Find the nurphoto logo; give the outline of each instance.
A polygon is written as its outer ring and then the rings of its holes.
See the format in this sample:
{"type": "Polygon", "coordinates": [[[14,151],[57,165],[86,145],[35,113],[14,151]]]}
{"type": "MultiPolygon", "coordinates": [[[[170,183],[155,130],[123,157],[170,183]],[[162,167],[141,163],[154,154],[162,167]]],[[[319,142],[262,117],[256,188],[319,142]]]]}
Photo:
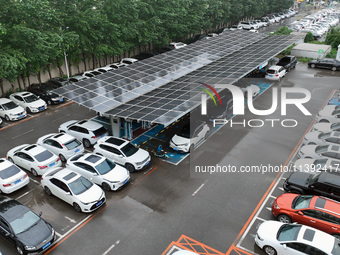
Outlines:
{"type": "MultiPolygon", "coordinates": [[[[247,106],[250,112],[258,116],[266,116],[275,112],[279,107],[281,110],[281,116],[287,116],[287,105],[295,105],[305,116],[312,115],[303,104],[307,103],[311,98],[311,94],[309,90],[302,88],[281,88],[280,95],[280,108],[278,100],[279,96],[278,88],[272,88],[272,104],[270,108],[265,110],[259,110],[254,107],[252,95],[253,95],[251,85],[245,89],[247,94],[246,99],[243,91],[237,86],[229,84],[216,84],[214,88],[220,88],[227,89],[231,92],[233,100],[233,115],[244,115],[245,109],[245,102],[247,102],[247,106]],[[304,96],[300,98],[289,98],[288,94],[299,94],[304,96]]],[[[264,125],[265,121],[270,123],[273,128],[276,122],[280,122],[283,127],[294,127],[299,123],[294,119],[264,119],[266,120],[258,119],[253,119],[246,121],[245,119],[241,122],[234,123],[234,124],[246,126],[255,127],[260,127],[264,125]]],[[[201,94],[201,115],[207,115],[207,101],[206,94],[201,94]]],[[[233,126],[232,120],[222,119],[213,119],[213,126],[229,123],[233,126]]],[[[223,105],[217,91],[211,86],[206,84],[202,84],[214,92],[220,101],[221,106],[223,105]]],[[[216,102],[211,93],[205,89],[201,89],[212,97],[216,106],[216,102]]]]}

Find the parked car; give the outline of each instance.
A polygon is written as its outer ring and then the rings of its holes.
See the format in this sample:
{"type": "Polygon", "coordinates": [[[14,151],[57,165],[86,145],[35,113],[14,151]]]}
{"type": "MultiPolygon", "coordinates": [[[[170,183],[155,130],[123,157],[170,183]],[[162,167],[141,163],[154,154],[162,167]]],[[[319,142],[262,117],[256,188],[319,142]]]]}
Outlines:
{"type": "Polygon", "coordinates": [[[297,59],[296,57],[291,55],[288,55],[286,56],[281,59],[280,60],[276,65],[279,66],[283,66],[287,71],[288,72],[293,68],[295,68],[297,63],[297,59]]]}
{"type": "Polygon", "coordinates": [[[25,186],[29,183],[29,178],[27,174],[13,163],[4,158],[0,158],[0,193],[3,193],[8,194],[13,192],[25,186]]]}
{"type": "Polygon", "coordinates": [[[187,46],[187,44],[180,42],[171,42],[169,45],[170,48],[175,49],[183,48],[183,47],[187,46]]]}
{"type": "Polygon", "coordinates": [[[335,131],[340,132],[340,122],[336,123],[318,123],[314,124],[312,131],[326,132],[330,132],[335,131]]]}
{"type": "Polygon", "coordinates": [[[119,62],[122,64],[127,64],[128,65],[138,62],[138,59],[132,58],[124,58],[119,62]]]}
{"type": "Polygon", "coordinates": [[[0,117],[4,118],[7,121],[13,121],[22,119],[26,117],[27,115],[27,113],[24,108],[15,103],[11,100],[6,98],[0,98],[0,117]]]}
{"type": "Polygon", "coordinates": [[[84,147],[82,143],[76,138],[68,134],[62,133],[53,133],[41,137],[37,140],[37,144],[49,150],[55,154],[56,155],[58,155],[61,161],[64,162],[72,156],[84,152],[84,147]]]}
{"type": "Polygon", "coordinates": [[[340,173],[340,160],[328,159],[327,158],[319,159],[302,158],[297,160],[296,160],[294,164],[293,163],[293,168],[295,171],[306,172],[310,172],[312,173],[326,171],[337,173],[336,172],[340,173]]]}
{"type": "Polygon", "coordinates": [[[340,132],[334,132],[336,131],[325,133],[323,133],[318,131],[314,131],[312,132],[308,132],[305,136],[303,140],[303,144],[306,145],[336,145],[340,146],[340,132]]]}
{"type": "Polygon", "coordinates": [[[301,195],[289,193],[285,193],[276,198],[276,199],[272,205],[272,213],[280,222],[285,223],[290,223],[295,222],[309,226],[320,230],[332,235],[338,239],[340,239],[340,203],[323,197],[307,195],[301,195]]]}
{"type": "Polygon", "coordinates": [[[81,212],[91,212],[99,208],[105,203],[106,199],[104,191],[97,185],[93,183],[78,173],[66,168],[57,168],[59,169],[52,170],[44,174],[41,178],[41,184],[47,195],[53,195],[57,197],[67,203],[73,206],[76,211],[81,212]]]}
{"type": "Polygon", "coordinates": [[[293,172],[285,181],[283,185],[284,190],[287,192],[301,194],[318,195],[327,197],[340,201],[340,175],[336,173],[330,172],[313,173],[299,172],[293,172]]]}
{"type": "Polygon", "coordinates": [[[103,189],[108,191],[112,190],[115,191],[120,189],[126,184],[127,184],[130,178],[130,174],[127,169],[123,167],[116,164],[110,160],[102,156],[91,153],[84,154],[79,154],[74,156],[67,160],[66,166],[71,169],[87,178],[96,184],[101,185],[103,189]]]}
{"type": "Polygon", "coordinates": [[[106,66],[114,69],[116,69],[127,66],[129,64],[121,63],[113,63],[106,66]]]}
{"type": "Polygon", "coordinates": [[[58,132],[62,133],[66,133],[77,138],[81,141],[82,141],[84,146],[88,148],[92,146],[101,138],[107,135],[108,135],[108,131],[106,130],[104,126],[96,122],[88,120],[82,120],[78,121],[76,120],[72,120],[60,125],[58,132]]]}
{"type": "Polygon", "coordinates": [[[316,119],[317,122],[338,123],[340,123],[340,106],[332,105],[327,105],[317,114],[316,119]]]}
{"type": "Polygon", "coordinates": [[[265,78],[269,80],[279,80],[285,76],[286,74],[286,70],[285,68],[281,66],[274,65],[270,67],[267,70],[266,75],[265,73],[265,78]]]}
{"type": "Polygon", "coordinates": [[[50,105],[54,104],[55,105],[64,102],[64,97],[57,94],[52,91],[52,90],[56,88],[52,85],[46,84],[33,84],[29,86],[27,90],[32,93],[34,94],[43,100],[48,104],[46,105],[50,105]]]}
{"type": "Polygon", "coordinates": [[[37,215],[27,207],[17,201],[0,195],[0,227],[1,229],[0,234],[4,240],[5,240],[11,245],[15,247],[19,254],[41,254],[49,249],[52,245],[55,239],[55,232],[51,225],[41,218],[41,213],[37,215]]]}
{"type": "Polygon", "coordinates": [[[63,78],[59,77],[53,77],[55,78],[51,78],[48,82],[47,80],[47,84],[50,86],[54,86],[52,87],[57,88],[69,85],[71,84],[71,81],[68,79],[63,78]]]}
{"type": "Polygon", "coordinates": [[[338,160],[340,160],[340,146],[332,145],[305,145],[299,150],[298,155],[299,158],[310,158],[317,159],[328,158],[338,160]]]}
{"type": "Polygon", "coordinates": [[[190,121],[189,123],[185,124],[181,130],[175,135],[171,138],[170,142],[170,146],[173,150],[187,153],[188,152],[192,152],[197,145],[208,137],[210,132],[210,129],[207,123],[203,121],[190,121]]]}
{"type": "Polygon", "coordinates": [[[91,71],[86,71],[81,75],[89,78],[92,78],[98,75],[102,74],[102,72],[97,71],[93,70],[91,71]]]}
{"type": "Polygon", "coordinates": [[[324,232],[308,226],[297,224],[288,224],[277,221],[265,221],[258,227],[254,242],[269,255],[301,255],[305,254],[312,255],[335,255],[340,254],[339,240],[332,236],[324,232]]]}
{"type": "Polygon", "coordinates": [[[10,98],[11,100],[25,109],[27,113],[35,113],[43,111],[47,109],[47,103],[35,95],[29,92],[17,92],[12,94],[11,93],[10,98]]]}
{"type": "Polygon", "coordinates": [[[247,30],[254,29],[258,29],[259,27],[258,25],[250,21],[240,21],[238,24],[238,28],[246,29],[247,30]]]}
{"type": "Polygon", "coordinates": [[[133,172],[137,170],[142,170],[146,168],[149,164],[151,160],[149,152],[143,149],[137,147],[130,142],[126,140],[120,138],[116,138],[112,136],[107,136],[98,140],[97,144],[94,147],[94,153],[104,156],[110,159],[114,160],[114,162],[123,166],[130,172],[133,172]]]}
{"type": "Polygon", "coordinates": [[[330,69],[333,71],[340,70],[340,61],[333,59],[327,58],[323,58],[325,59],[312,60],[308,62],[308,66],[312,68],[321,68],[330,69]]]}
{"type": "Polygon", "coordinates": [[[61,162],[58,156],[57,156],[48,150],[40,146],[35,144],[31,145],[25,144],[16,147],[7,152],[7,159],[13,163],[27,170],[31,171],[34,176],[41,175],[50,169],[61,166],[61,162]]]}
{"type": "Polygon", "coordinates": [[[84,76],[80,75],[76,75],[76,76],[71,77],[70,76],[69,81],[73,82],[77,82],[85,80],[89,78],[89,77],[84,76]]]}
{"type": "Polygon", "coordinates": [[[101,72],[99,73],[104,73],[109,72],[114,70],[114,68],[109,66],[104,66],[106,67],[102,67],[94,69],[94,71],[101,72]]]}

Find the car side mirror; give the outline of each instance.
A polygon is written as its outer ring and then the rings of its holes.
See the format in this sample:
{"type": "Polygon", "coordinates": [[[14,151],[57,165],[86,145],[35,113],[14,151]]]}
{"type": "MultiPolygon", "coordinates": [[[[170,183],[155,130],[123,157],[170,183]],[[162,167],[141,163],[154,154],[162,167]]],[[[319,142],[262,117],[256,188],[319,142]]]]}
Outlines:
{"type": "Polygon", "coordinates": [[[285,250],[287,249],[287,245],[285,244],[282,245],[285,250]]]}
{"type": "Polygon", "coordinates": [[[70,192],[66,192],[66,195],[71,195],[71,193],[70,192]]]}
{"type": "Polygon", "coordinates": [[[99,174],[97,173],[93,173],[93,176],[97,176],[99,174]]]}
{"type": "Polygon", "coordinates": [[[299,211],[296,213],[302,216],[305,215],[300,211],[299,211]]]}
{"type": "Polygon", "coordinates": [[[42,216],[42,212],[41,212],[38,214],[40,218],[42,216]]]}

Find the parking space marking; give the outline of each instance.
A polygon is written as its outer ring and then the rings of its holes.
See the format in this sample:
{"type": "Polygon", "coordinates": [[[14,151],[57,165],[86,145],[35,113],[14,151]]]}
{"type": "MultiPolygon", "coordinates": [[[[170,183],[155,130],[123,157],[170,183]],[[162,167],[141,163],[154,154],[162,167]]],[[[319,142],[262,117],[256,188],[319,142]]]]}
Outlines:
{"type": "Polygon", "coordinates": [[[101,255],[107,255],[114,247],[120,243],[120,240],[117,240],[114,244],[110,246],[108,250],[107,250],[101,255]]]}
{"type": "Polygon", "coordinates": [[[70,222],[75,224],[77,222],[75,220],[69,217],[65,216],[64,216],[66,219],[70,221],[70,222]]]}
{"type": "Polygon", "coordinates": [[[16,200],[18,200],[28,194],[30,193],[28,192],[30,191],[26,192],[15,199],[16,200]]]}
{"type": "Polygon", "coordinates": [[[59,239],[62,235],[61,234],[55,231],[55,233],[59,239]]]}
{"type": "Polygon", "coordinates": [[[40,186],[42,184],[40,182],[32,178],[30,178],[30,182],[31,181],[35,183],[40,186]]]}
{"type": "Polygon", "coordinates": [[[59,118],[57,118],[51,121],[51,122],[55,122],[66,117],[70,116],[70,114],[68,114],[59,118]]]}
{"type": "Polygon", "coordinates": [[[13,136],[12,139],[15,139],[21,136],[28,134],[28,133],[33,132],[34,129],[30,129],[32,130],[27,131],[16,136],[13,136]]]}
{"type": "Polygon", "coordinates": [[[207,180],[202,184],[201,184],[199,188],[191,195],[194,196],[203,188],[205,184],[208,180],[207,180]]]}

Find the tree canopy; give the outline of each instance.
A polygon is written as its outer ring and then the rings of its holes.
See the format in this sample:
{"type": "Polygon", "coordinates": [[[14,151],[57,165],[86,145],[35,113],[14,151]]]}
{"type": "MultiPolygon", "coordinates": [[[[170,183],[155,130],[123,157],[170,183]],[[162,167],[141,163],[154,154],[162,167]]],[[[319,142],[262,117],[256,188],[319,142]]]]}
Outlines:
{"type": "Polygon", "coordinates": [[[102,58],[106,56],[118,56],[124,52],[132,50],[139,46],[151,45],[162,46],[172,40],[182,40],[192,34],[196,34],[218,26],[242,19],[261,16],[288,8],[293,4],[293,0],[154,0],[15,0],[0,0],[0,86],[2,78],[13,82],[18,76],[25,77],[49,69],[53,66],[62,66],[65,51],[71,64],[77,64],[82,56],[90,56],[93,60],[102,58]]]}

